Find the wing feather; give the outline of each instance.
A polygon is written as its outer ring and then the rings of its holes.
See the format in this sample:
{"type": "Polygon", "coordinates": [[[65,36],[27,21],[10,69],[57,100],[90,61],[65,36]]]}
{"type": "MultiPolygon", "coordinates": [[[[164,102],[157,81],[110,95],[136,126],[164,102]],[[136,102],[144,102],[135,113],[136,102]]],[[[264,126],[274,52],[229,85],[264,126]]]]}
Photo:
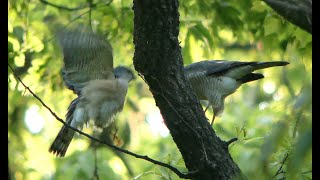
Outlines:
{"type": "Polygon", "coordinates": [[[288,64],[289,63],[284,61],[262,62],[242,62],[236,61],[216,60],[207,60],[198,62],[185,66],[184,70],[186,75],[188,79],[192,79],[197,78],[200,76],[225,76],[237,79],[238,78],[246,75],[256,70],[275,66],[283,66],[288,64]]]}
{"type": "Polygon", "coordinates": [[[62,71],[63,79],[68,88],[78,93],[89,81],[97,79],[110,79],[114,78],[113,71],[113,59],[112,48],[111,44],[102,37],[90,31],[77,29],[70,30],[70,29],[59,30],[57,34],[58,40],[63,52],[64,66],[62,71]]]}

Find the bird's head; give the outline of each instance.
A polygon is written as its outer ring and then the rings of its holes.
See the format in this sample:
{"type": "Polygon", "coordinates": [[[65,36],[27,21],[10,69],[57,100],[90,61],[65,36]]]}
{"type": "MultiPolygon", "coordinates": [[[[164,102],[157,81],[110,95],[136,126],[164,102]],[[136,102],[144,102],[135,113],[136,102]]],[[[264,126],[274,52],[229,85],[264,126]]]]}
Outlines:
{"type": "Polygon", "coordinates": [[[135,79],[135,75],[133,74],[132,70],[126,67],[122,66],[119,66],[115,68],[114,71],[115,78],[119,79],[117,78],[128,80],[128,82],[129,82],[134,79],[135,79]]]}

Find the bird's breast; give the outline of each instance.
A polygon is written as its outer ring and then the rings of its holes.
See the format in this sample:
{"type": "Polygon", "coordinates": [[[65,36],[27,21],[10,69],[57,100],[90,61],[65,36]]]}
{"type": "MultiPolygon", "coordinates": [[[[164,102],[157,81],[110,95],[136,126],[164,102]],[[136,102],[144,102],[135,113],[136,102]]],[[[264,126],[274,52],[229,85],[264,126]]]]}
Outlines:
{"type": "Polygon", "coordinates": [[[90,119],[94,121],[95,125],[101,127],[109,125],[113,121],[112,117],[122,110],[126,95],[128,86],[124,83],[119,82],[117,79],[107,80],[93,80],[88,83],[88,85],[83,88],[81,92],[81,106],[76,106],[81,116],[85,116],[85,118],[77,118],[82,124],[90,119]]]}
{"type": "Polygon", "coordinates": [[[127,86],[123,85],[116,80],[93,80],[95,81],[90,81],[90,82],[87,86],[82,89],[81,93],[82,97],[86,99],[91,102],[110,101],[114,100],[119,102],[123,101],[127,91],[127,86]]]}
{"type": "Polygon", "coordinates": [[[220,76],[219,77],[207,76],[200,76],[202,77],[194,78],[191,82],[191,84],[195,92],[200,100],[208,100],[210,96],[211,97],[225,97],[231,94],[236,91],[236,90],[241,84],[234,79],[232,78],[220,76]]]}

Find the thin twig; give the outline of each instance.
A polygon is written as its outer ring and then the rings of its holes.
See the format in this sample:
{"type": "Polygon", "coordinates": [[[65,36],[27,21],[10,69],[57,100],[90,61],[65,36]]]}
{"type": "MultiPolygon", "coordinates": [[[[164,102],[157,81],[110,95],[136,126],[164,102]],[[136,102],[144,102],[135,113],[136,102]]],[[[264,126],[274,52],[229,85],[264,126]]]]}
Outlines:
{"type": "Polygon", "coordinates": [[[52,115],[60,122],[65,126],[92,140],[108,146],[116,150],[135,157],[139,159],[143,159],[150,162],[154,163],[154,164],[162,166],[167,168],[171,170],[175,173],[181,178],[189,179],[190,178],[194,176],[198,171],[191,171],[185,174],[181,172],[176,168],[168,164],[152,159],[145,155],[140,155],[132,152],[125,149],[120,148],[111,144],[105,142],[89,135],[73,127],[66,123],[53,112],[37,95],[31,91],[31,89],[23,83],[21,79],[16,74],[14,70],[10,65],[8,62],[8,65],[11,70],[12,70],[13,74],[24,87],[41,103],[45,108],[49,110],[52,115]]]}
{"type": "MultiPolygon", "coordinates": [[[[96,6],[103,3],[103,2],[92,3],[88,5],[90,6],[84,5],[78,7],[72,8],[71,8],[59,5],[43,0],[38,0],[42,3],[46,5],[48,5],[56,8],[60,10],[73,11],[81,10],[87,8],[93,8],[98,7],[96,6]]],[[[101,7],[110,5],[113,1],[113,0],[108,1],[110,2],[104,3],[101,7]]]]}
{"type": "Polygon", "coordinates": [[[39,0],[41,3],[52,6],[53,7],[57,8],[61,10],[74,11],[80,10],[89,7],[87,6],[80,6],[75,8],[71,8],[59,5],[54,4],[50,2],[43,0],[39,0]]]}
{"type": "Polygon", "coordinates": [[[273,178],[282,173],[284,172],[282,172],[283,170],[282,169],[284,164],[285,164],[286,161],[289,155],[288,153],[287,153],[281,164],[281,165],[276,173],[273,177],[273,178]]]}
{"type": "MultiPolygon", "coordinates": [[[[236,139],[238,139],[234,141],[237,141],[238,140],[241,132],[245,130],[244,129],[246,125],[245,123],[241,128],[239,132],[238,133],[236,139]]],[[[231,149],[235,144],[236,143],[232,144],[229,148],[229,144],[228,143],[228,148],[229,152],[231,149]]],[[[244,138],[245,138],[245,137],[244,136],[244,138]]],[[[241,141],[241,140],[240,139],[240,141],[241,141]]],[[[232,143],[232,142],[231,141],[231,143],[232,143]]]]}
{"type": "Polygon", "coordinates": [[[98,162],[97,157],[97,148],[95,145],[94,150],[94,171],[93,178],[94,180],[98,180],[101,178],[99,178],[97,160],[98,162]]]}
{"type": "Polygon", "coordinates": [[[300,173],[302,174],[312,173],[312,170],[307,171],[300,173]]]}

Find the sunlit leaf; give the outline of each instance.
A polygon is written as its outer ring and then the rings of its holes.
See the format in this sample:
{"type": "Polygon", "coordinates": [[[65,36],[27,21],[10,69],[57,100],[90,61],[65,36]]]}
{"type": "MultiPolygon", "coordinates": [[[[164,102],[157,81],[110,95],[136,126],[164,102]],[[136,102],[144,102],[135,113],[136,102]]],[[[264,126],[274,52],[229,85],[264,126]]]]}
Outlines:
{"type": "Polygon", "coordinates": [[[12,45],[10,45],[13,51],[19,51],[20,47],[20,44],[18,40],[14,38],[9,36],[8,38],[8,42],[12,45]]]}
{"type": "Polygon", "coordinates": [[[270,17],[269,17],[265,19],[264,26],[264,31],[266,36],[274,33],[278,33],[280,31],[281,27],[281,21],[278,19],[270,17]]]}
{"type": "Polygon", "coordinates": [[[263,1],[262,1],[257,0],[253,1],[251,10],[261,12],[266,10],[267,8],[267,7],[263,1]]]}

